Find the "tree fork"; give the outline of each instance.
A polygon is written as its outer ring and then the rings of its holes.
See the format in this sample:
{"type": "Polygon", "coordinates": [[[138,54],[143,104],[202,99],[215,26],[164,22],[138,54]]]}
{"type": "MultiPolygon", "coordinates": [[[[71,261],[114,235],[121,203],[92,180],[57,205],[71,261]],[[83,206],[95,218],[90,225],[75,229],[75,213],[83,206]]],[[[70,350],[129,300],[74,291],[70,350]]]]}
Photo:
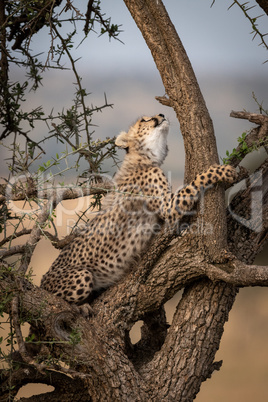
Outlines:
{"type": "Polygon", "coordinates": [[[143,375],[149,380],[153,377],[156,385],[154,390],[155,394],[162,400],[176,400],[182,402],[192,401],[200,389],[201,383],[211,376],[214,370],[218,370],[221,366],[221,362],[214,362],[215,354],[219,347],[223,330],[224,323],[228,320],[228,315],[236,296],[237,290],[234,286],[219,282],[212,282],[205,279],[202,281],[195,282],[185,288],[182,298],[178,305],[174,316],[172,325],[167,336],[166,341],[160,352],[155,357],[144,369],[143,375]],[[198,345],[196,341],[198,338],[198,345]]]}

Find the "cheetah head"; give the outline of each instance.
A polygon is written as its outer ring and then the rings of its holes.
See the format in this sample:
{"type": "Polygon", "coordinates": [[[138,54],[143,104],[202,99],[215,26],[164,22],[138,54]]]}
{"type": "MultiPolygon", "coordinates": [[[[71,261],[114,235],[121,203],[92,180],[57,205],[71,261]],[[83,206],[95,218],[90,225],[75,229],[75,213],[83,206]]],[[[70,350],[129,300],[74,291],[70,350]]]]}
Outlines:
{"type": "Polygon", "coordinates": [[[167,142],[167,137],[169,128],[169,124],[164,115],[160,114],[152,117],[144,116],[137,121],[133,126],[131,126],[128,132],[121,132],[116,139],[115,144],[120,147],[126,149],[129,154],[134,153],[139,154],[140,156],[148,158],[159,165],[163,163],[168,151],[167,142]]]}

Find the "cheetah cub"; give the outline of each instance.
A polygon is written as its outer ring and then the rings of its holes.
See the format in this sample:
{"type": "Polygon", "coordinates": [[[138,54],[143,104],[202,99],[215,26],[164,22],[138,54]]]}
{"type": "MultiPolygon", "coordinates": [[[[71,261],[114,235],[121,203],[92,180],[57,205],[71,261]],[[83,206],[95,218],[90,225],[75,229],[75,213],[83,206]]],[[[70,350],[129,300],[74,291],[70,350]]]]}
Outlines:
{"type": "Polygon", "coordinates": [[[230,166],[212,166],[205,172],[197,176],[193,182],[174,194],[170,190],[168,182],[160,167],[168,153],[167,140],[169,124],[164,115],[160,114],[152,117],[145,116],[140,119],[126,132],[121,132],[116,140],[116,145],[125,149],[127,153],[121,166],[114,179],[114,190],[104,198],[102,210],[80,231],[74,241],[64,248],[49,270],[42,278],[41,287],[72,303],[89,307],[87,302],[92,291],[106,288],[120,280],[131,268],[133,264],[146,250],[150,242],[164,222],[173,223],[179,220],[187,211],[191,210],[201,189],[207,188],[220,181],[232,182],[236,176],[236,171],[230,166]]]}

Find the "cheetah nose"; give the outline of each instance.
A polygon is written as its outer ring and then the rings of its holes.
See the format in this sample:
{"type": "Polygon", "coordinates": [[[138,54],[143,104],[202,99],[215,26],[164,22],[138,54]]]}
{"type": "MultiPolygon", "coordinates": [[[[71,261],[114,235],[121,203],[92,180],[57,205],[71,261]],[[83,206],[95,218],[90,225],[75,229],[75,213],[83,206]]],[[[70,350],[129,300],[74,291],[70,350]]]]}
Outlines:
{"type": "Polygon", "coordinates": [[[165,118],[164,114],[159,114],[160,117],[165,118]]]}

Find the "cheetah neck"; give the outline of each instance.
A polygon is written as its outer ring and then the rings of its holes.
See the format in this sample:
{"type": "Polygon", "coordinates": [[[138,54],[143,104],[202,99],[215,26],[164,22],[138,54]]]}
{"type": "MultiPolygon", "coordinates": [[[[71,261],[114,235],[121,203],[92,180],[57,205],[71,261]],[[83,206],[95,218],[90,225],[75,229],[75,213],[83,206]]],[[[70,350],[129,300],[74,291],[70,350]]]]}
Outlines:
{"type": "Polygon", "coordinates": [[[131,154],[127,154],[124,159],[122,163],[121,167],[118,171],[115,176],[115,180],[117,181],[123,179],[128,176],[133,174],[134,171],[139,170],[143,170],[152,167],[160,166],[160,164],[152,160],[146,156],[141,155],[140,153],[136,153],[132,152],[131,154]]]}

